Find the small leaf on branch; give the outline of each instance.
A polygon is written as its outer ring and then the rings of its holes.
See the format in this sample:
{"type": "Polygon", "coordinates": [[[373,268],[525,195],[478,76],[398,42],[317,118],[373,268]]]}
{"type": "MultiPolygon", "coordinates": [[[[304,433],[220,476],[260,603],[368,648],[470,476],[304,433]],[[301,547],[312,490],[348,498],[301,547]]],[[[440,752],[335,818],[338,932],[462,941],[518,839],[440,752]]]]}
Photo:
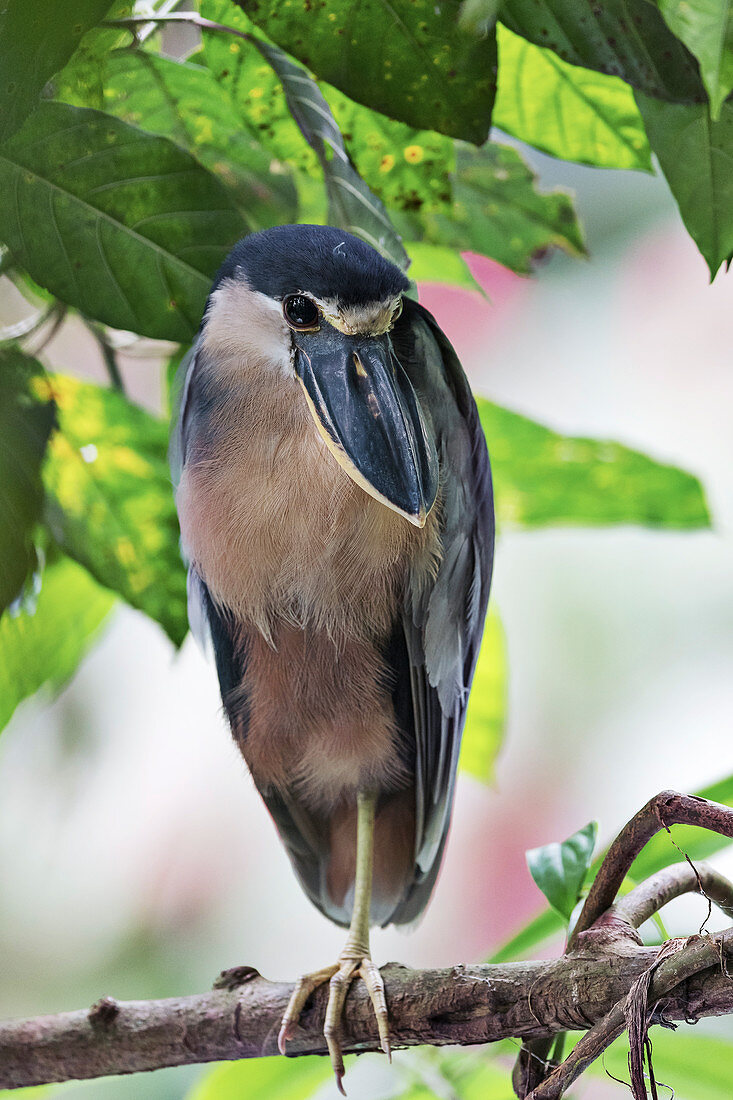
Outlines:
{"type": "Polygon", "coordinates": [[[59,557],[45,566],[40,579],[40,589],[33,607],[22,607],[16,615],[5,614],[0,620],[0,730],[6,725],[18,705],[43,688],[56,692],[70,679],[114,603],[113,595],[97,584],[86,570],[66,557],[59,557]]]}
{"type": "Polygon", "coordinates": [[[711,120],[709,105],[684,105],[664,103],[637,93],[636,97],[653,151],[657,156],[687,229],[707,263],[712,280],[723,263],[730,263],[733,255],[733,102],[723,103],[718,121],[711,120]]]}
{"type": "Polygon", "coordinates": [[[319,77],[338,88],[355,101],[421,129],[434,130],[480,144],[488,137],[496,76],[496,46],[493,30],[479,37],[462,30],[457,23],[457,5],[378,0],[363,0],[357,5],[314,5],[308,0],[241,0],[240,6],[271,39],[303,63],[319,77]]]}
{"type": "Polygon", "coordinates": [[[38,382],[42,384],[43,370],[40,364],[12,346],[0,347],[0,621],[9,604],[19,595],[26,579],[38,564],[32,535],[43,506],[43,490],[41,468],[47,444],[55,423],[55,408],[53,402],[38,389],[38,382]]]}
{"type": "Polygon", "coordinates": [[[108,115],[63,104],[44,103],[11,140],[0,147],[0,193],[13,196],[13,202],[0,202],[0,235],[32,277],[82,313],[112,326],[163,339],[189,340],[197,329],[214,272],[246,227],[219,181],[182,149],[164,138],[149,135],[108,115]]]}
{"type": "Polygon", "coordinates": [[[498,128],[555,157],[599,167],[652,171],[649,147],[642,120],[631,89],[621,79],[564,62],[551,50],[536,46],[500,25],[497,29],[501,63],[493,123],[498,128]]]}
{"type": "Polygon", "coordinates": [[[597,836],[598,824],[593,821],[561,843],[549,844],[526,852],[528,866],[533,879],[551,905],[568,922],[578,901],[591,862],[597,836]]]}
{"type": "Polygon", "coordinates": [[[694,476],[673,466],[661,464],[646,455],[615,442],[564,436],[526,417],[478,397],[477,402],[492,461],[495,481],[498,522],[512,527],[533,527],[561,524],[604,525],[622,523],[677,529],[709,528],[710,518],[701,484],[694,476]]]}
{"type": "Polygon", "coordinates": [[[178,546],[179,535],[167,459],[168,432],[166,423],[139,409],[116,392],[56,374],[49,382],[58,407],[59,429],[53,438],[44,472],[47,500],[47,523],[60,546],[104,585],[159,623],[177,646],[181,643],[188,629],[186,610],[186,577],[178,546]]]}

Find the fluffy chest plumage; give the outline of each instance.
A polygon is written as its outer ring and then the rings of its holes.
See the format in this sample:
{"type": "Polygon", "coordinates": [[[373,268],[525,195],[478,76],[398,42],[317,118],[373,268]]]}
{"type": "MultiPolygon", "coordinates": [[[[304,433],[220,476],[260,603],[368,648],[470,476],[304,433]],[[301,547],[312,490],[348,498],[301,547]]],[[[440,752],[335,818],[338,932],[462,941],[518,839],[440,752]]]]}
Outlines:
{"type": "Polygon", "coordinates": [[[217,601],[270,639],[277,622],[326,630],[331,637],[385,635],[394,617],[395,599],[409,568],[431,571],[440,548],[434,515],[422,531],[374,499],[348,477],[319,436],[296,378],[272,378],[272,373],[249,363],[235,384],[229,384],[194,427],[177,496],[185,549],[217,601]]]}

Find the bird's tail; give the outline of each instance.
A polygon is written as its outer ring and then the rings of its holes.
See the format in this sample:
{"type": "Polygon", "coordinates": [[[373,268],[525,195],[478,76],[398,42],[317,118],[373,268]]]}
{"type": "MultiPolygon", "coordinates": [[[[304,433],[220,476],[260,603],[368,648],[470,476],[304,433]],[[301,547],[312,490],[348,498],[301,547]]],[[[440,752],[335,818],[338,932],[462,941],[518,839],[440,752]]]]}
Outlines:
{"type": "MultiPolygon", "coordinates": [[[[348,927],[353,907],[356,853],[356,802],[345,802],[327,817],[321,819],[306,810],[291,797],[279,794],[266,796],[265,800],[278,828],[297,876],[308,897],[323,914],[337,924],[348,927]]],[[[416,906],[415,890],[420,888],[416,878],[415,853],[415,794],[413,788],[381,797],[375,815],[371,923],[378,925],[412,922],[427,902],[432,884],[424,892],[424,899],[416,906]]]]}

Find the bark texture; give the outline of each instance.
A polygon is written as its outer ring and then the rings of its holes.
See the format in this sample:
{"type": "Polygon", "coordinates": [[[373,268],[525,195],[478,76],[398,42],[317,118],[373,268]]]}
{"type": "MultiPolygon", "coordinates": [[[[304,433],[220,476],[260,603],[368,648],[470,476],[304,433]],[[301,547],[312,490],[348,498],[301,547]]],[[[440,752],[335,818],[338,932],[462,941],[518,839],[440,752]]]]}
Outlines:
{"type": "MultiPolygon", "coordinates": [[[[167,1066],[274,1055],[280,1020],[293,987],[268,981],[247,967],[225,973],[212,993],[148,1002],[117,1002],[107,997],[86,1010],[0,1023],[0,1087],[11,1088],[42,1083],[150,1070],[167,1066]]],[[[604,1018],[657,959],[657,949],[638,946],[627,927],[586,932],[575,951],[557,960],[415,971],[391,963],[384,970],[394,1046],[488,1043],[506,1037],[538,1038],[567,1029],[587,1028],[604,1018]]],[[[720,964],[733,953],[733,941],[727,936],[693,937],[685,948],[655,969],[654,982],[663,983],[666,969],[695,953],[693,975],[664,996],[663,1009],[665,1020],[687,1020],[733,1012],[733,981],[720,964]]],[[[378,1050],[378,1040],[372,1008],[359,982],[348,995],[344,1021],[346,1051],[378,1050]]],[[[303,1014],[300,1027],[289,1047],[294,1054],[327,1052],[322,1033],[326,990],[319,990],[303,1014]]]]}

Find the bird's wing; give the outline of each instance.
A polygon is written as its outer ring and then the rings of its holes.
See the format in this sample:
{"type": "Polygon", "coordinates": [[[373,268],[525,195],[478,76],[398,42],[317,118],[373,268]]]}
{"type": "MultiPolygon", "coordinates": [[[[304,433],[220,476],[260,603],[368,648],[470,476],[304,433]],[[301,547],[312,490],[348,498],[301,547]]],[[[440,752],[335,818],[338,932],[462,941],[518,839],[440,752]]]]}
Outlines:
{"type": "MultiPolygon", "coordinates": [[[[485,440],[468,382],[453,349],[431,315],[415,302],[405,301],[404,321],[395,332],[395,351],[432,419],[441,470],[440,497],[443,555],[434,580],[412,575],[408,580],[402,617],[404,646],[391,647],[398,657],[393,669],[396,684],[409,680],[415,747],[416,841],[414,876],[409,889],[389,919],[402,925],[415,921],[427,903],[438,872],[449,826],[458,757],[470,686],[481,641],[491,578],[494,538],[494,517],[490,467],[485,440]]],[[[395,697],[395,710],[405,712],[405,700],[395,697]]]]}
{"type": "MultiPolygon", "coordinates": [[[[171,387],[172,424],[168,455],[174,489],[178,488],[186,458],[192,430],[191,416],[192,404],[190,400],[196,368],[202,354],[199,334],[181,360],[171,387]]],[[[189,564],[185,546],[181,545],[182,556],[188,565],[187,590],[188,616],[191,631],[205,652],[210,654],[213,638],[208,613],[208,591],[195,569],[189,564]]]]}

